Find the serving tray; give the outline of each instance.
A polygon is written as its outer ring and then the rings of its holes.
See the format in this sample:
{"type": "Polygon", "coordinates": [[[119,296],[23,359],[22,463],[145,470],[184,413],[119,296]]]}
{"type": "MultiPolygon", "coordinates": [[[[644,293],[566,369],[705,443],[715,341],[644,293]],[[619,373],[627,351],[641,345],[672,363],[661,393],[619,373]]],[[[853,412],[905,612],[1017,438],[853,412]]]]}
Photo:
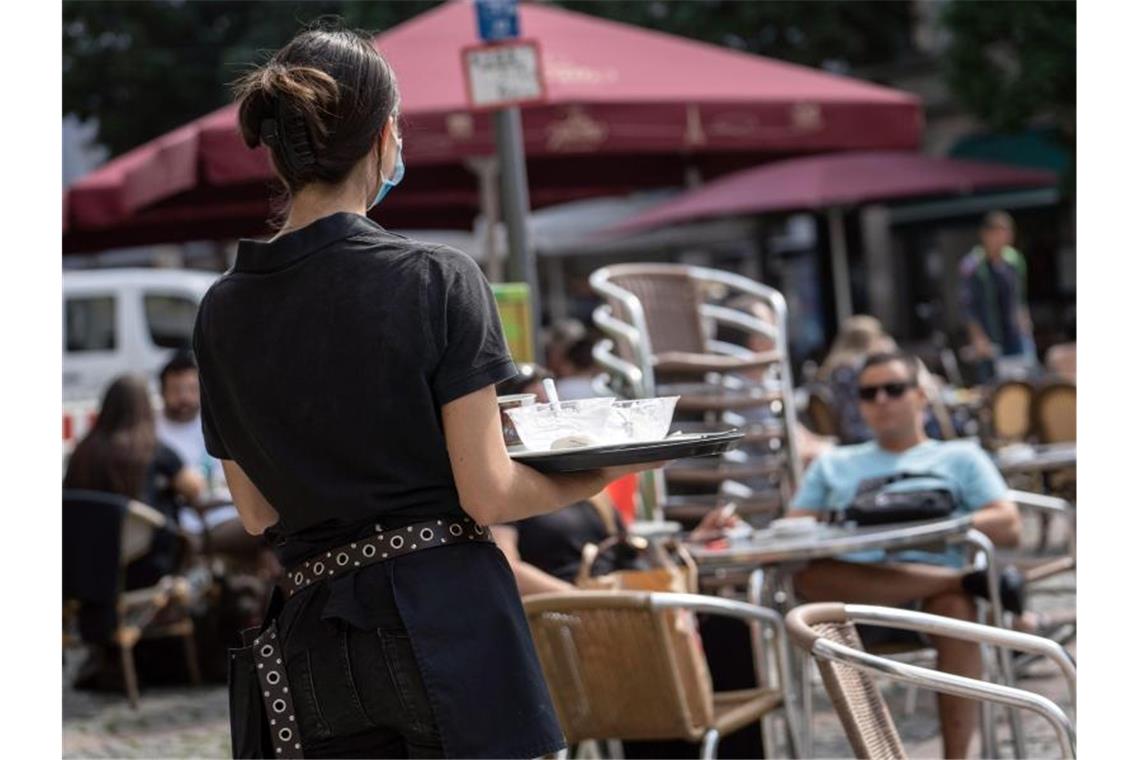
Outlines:
{"type": "Polygon", "coordinates": [[[677,435],[657,441],[621,444],[608,444],[553,451],[518,451],[509,453],[513,459],[544,473],[556,473],[582,471],[608,467],[693,457],[717,455],[736,447],[745,436],[741,431],[734,429],[727,432],[677,435]]]}

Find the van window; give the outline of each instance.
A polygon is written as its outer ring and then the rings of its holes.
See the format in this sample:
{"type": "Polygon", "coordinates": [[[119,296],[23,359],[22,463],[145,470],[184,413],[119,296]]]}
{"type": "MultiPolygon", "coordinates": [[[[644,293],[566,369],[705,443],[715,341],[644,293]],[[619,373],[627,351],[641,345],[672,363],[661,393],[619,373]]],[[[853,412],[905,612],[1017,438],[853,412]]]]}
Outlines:
{"type": "Polygon", "coordinates": [[[115,298],[111,296],[98,296],[96,297],[76,297],[67,299],[65,317],[66,349],[69,352],[113,351],[117,344],[115,325],[115,298]]]}
{"type": "Polygon", "coordinates": [[[144,300],[145,316],[150,336],[154,345],[161,348],[185,348],[191,345],[193,331],[198,305],[196,301],[184,296],[160,295],[145,295],[144,300]]]}

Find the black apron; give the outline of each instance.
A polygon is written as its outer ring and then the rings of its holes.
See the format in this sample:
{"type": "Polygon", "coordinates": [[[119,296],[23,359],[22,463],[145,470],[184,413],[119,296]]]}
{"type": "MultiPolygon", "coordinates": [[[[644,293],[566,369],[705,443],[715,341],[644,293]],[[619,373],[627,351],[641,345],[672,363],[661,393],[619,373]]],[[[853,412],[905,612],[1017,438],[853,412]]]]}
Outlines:
{"type": "MultiPolygon", "coordinates": [[[[367,605],[356,602],[369,586],[362,576],[368,572],[374,582],[390,582],[396,604],[414,650],[446,753],[450,757],[489,758],[531,758],[556,752],[566,746],[534,647],[510,566],[496,545],[479,543],[417,552],[328,582],[330,589],[324,612],[342,618],[359,627],[371,627],[367,605]]],[[[272,748],[252,646],[230,652],[231,724],[234,757],[281,757],[272,748]]],[[[283,605],[280,592],[275,592],[262,630],[275,620],[283,605]]]]}

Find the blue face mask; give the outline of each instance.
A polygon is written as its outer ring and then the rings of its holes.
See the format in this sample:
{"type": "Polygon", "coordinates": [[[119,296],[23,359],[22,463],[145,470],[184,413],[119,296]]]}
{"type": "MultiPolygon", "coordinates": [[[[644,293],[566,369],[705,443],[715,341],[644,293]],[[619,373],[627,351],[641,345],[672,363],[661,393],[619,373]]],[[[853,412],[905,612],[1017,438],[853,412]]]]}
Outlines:
{"type": "Polygon", "coordinates": [[[405,170],[402,154],[402,141],[397,141],[397,156],[391,179],[383,179],[381,184],[374,199],[368,208],[370,210],[382,201],[391,189],[400,183],[404,176],[405,170]]]}

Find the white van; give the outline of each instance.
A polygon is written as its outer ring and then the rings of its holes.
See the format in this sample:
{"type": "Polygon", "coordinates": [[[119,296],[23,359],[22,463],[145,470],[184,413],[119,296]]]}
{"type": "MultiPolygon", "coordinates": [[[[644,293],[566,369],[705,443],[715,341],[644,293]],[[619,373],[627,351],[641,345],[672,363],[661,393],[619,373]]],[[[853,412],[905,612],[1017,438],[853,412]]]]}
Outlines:
{"type": "Polygon", "coordinates": [[[63,387],[65,406],[96,401],[112,379],[125,372],[143,373],[152,379],[176,348],[189,347],[199,302],[218,274],[194,270],[110,268],[93,270],[65,270],[63,278],[63,387]]]}

